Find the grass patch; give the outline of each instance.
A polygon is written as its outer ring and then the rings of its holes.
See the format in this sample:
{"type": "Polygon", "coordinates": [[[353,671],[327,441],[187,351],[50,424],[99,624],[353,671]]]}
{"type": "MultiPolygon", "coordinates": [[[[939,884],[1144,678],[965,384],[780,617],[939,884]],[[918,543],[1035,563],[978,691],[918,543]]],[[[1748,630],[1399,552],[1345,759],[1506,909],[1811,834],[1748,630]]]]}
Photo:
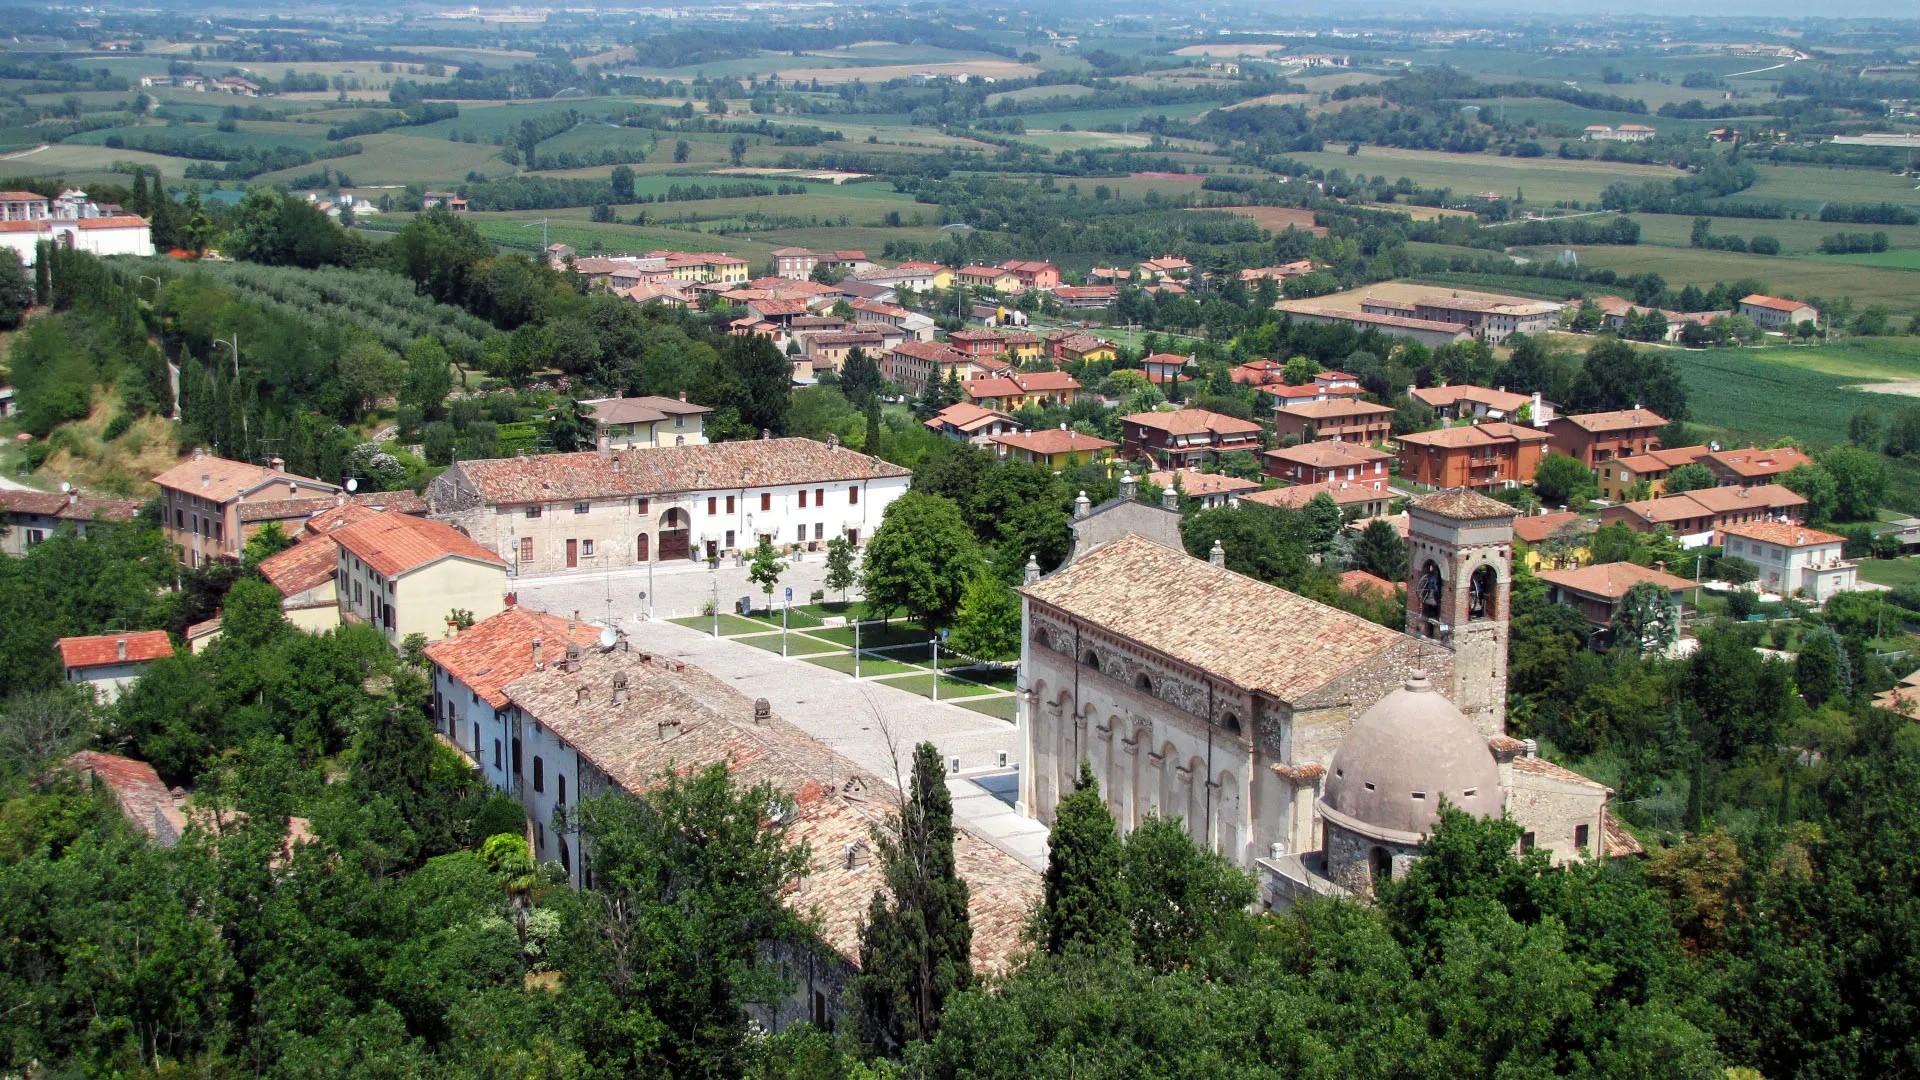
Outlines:
{"type": "MultiPolygon", "coordinates": [[[[845,650],[828,642],[824,642],[801,633],[788,633],[787,638],[787,656],[794,657],[833,655],[843,655],[845,650]]],[[[777,654],[781,651],[781,634],[766,635],[740,638],[743,643],[777,654]]]]}
{"type": "MultiPolygon", "coordinates": [[[[925,670],[914,666],[864,655],[860,662],[860,673],[862,677],[909,674],[925,670]]],[[[853,657],[848,651],[831,654],[809,657],[806,662],[851,675],[854,669],[853,657]]]]}
{"type": "Polygon", "coordinates": [[[1891,559],[1864,559],[1858,563],[1858,576],[1861,580],[1876,584],[1893,587],[1920,583],[1920,557],[1909,556],[1891,559]]]}
{"type": "MultiPolygon", "coordinates": [[[[1883,252],[1836,256],[1831,257],[1833,261],[1855,265],[1913,271],[1920,271],[1920,249],[1907,249],[1903,250],[1890,250],[1883,252]]],[[[1891,231],[1891,229],[1877,229],[1874,231],[1891,231]]],[[[1917,227],[1905,227],[1912,230],[1917,227]]]]}
{"type": "MultiPolygon", "coordinates": [[[[722,637],[732,637],[744,634],[764,633],[769,629],[765,624],[723,612],[719,617],[720,632],[722,637]]],[[[680,625],[711,634],[714,624],[714,617],[710,615],[677,618],[669,620],[680,625]]]]}
{"type": "MultiPolygon", "coordinates": [[[[1583,269],[1612,269],[1621,274],[1658,273],[1675,289],[1690,283],[1706,288],[1716,281],[1729,282],[1750,276],[1766,283],[1773,294],[1803,297],[1852,297],[1857,309],[1881,303],[1897,314],[1912,310],[1915,282],[1905,270],[1859,265],[1827,257],[1766,256],[1699,249],[1638,246],[1582,246],[1573,248],[1583,269]]],[[[1721,226],[1727,219],[1716,219],[1717,230],[1747,235],[1766,231],[1764,222],[1721,226]]],[[[1556,246],[1523,251],[1541,258],[1552,258],[1564,248],[1556,246]]],[[[1829,231],[1858,230],[1862,227],[1833,225],[1829,231]]]]}
{"type": "MultiPolygon", "coordinates": [[[[910,623],[864,623],[859,630],[860,644],[864,650],[870,650],[916,644],[925,647],[929,636],[922,628],[910,623]]],[[[822,629],[814,632],[813,636],[832,641],[850,648],[854,643],[855,628],[848,626],[822,629]]]]}
{"type": "Polygon", "coordinates": [[[1010,696],[984,697],[958,701],[956,703],[959,707],[994,717],[1011,723],[1015,721],[1017,708],[1017,697],[1010,696]]]}
{"type": "MultiPolygon", "coordinates": [[[[799,629],[818,627],[823,624],[820,619],[808,613],[802,608],[796,607],[789,612],[787,624],[790,628],[799,629]]],[[[750,613],[747,618],[767,624],[771,628],[779,628],[782,624],[782,614],[779,607],[770,612],[762,610],[750,613]]]]}
{"type": "MultiPolygon", "coordinates": [[[[998,692],[993,689],[942,675],[939,679],[941,700],[959,699],[982,696],[998,692]]],[[[881,680],[885,685],[909,691],[923,697],[932,698],[933,674],[926,672],[915,674],[881,680]]]]}

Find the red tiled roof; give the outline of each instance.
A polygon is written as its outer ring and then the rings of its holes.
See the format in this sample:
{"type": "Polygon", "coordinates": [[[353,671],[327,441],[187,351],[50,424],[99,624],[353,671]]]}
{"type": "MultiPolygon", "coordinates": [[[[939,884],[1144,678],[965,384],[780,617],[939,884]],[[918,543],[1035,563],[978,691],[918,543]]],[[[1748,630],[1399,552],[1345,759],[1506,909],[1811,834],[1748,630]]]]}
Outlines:
{"type": "Polygon", "coordinates": [[[1367,571],[1355,569],[1340,574],[1341,587],[1344,591],[1356,593],[1374,591],[1390,598],[1399,586],[1367,571]]]}
{"type": "Polygon", "coordinates": [[[1516,517],[1513,523],[1513,533],[1515,538],[1529,544],[1538,544],[1559,531],[1568,524],[1581,520],[1581,515],[1571,512],[1554,513],[1516,517]]]}
{"type": "Polygon", "coordinates": [[[165,631],[154,630],[60,638],[56,643],[62,658],[63,666],[70,668],[101,666],[127,662],[145,662],[173,655],[172,642],[165,631]],[[123,659],[119,654],[122,643],[127,651],[123,659]]]}
{"type": "Polygon", "coordinates": [[[962,387],[969,396],[978,399],[994,399],[1029,393],[1079,390],[1081,385],[1067,373],[1058,371],[1040,372],[1019,372],[1009,371],[999,375],[962,381],[962,387]]]}
{"type": "Polygon", "coordinates": [[[1480,424],[1460,424],[1432,431],[1403,434],[1397,438],[1403,446],[1411,445],[1454,449],[1483,446],[1504,442],[1546,442],[1550,437],[1548,433],[1534,428],[1501,422],[1480,424]]]}
{"type": "Polygon", "coordinates": [[[508,704],[507,685],[535,671],[531,645],[536,639],[542,642],[542,662],[556,663],[563,659],[568,642],[584,647],[597,647],[599,628],[586,622],[512,606],[452,636],[428,645],[425,655],[496,709],[508,704]]]}
{"type": "Polygon", "coordinates": [[[80,751],[65,758],[62,763],[65,768],[100,781],[109,788],[122,812],[135,826],[150,836],[155,834],[162,811],[173,807],[171,791],[162,781],[150,763],[122,756],[95,751],[80,751]]]}
{"type": "Polygon", "coordinates": [[[490,504],[527,504],[622,496],[648,496],[726,488],[750,488],[911,476],[910,471],[865,454],[803,438],[791,437],[615,451],[604,458],[596,451],[459,461],[445,473],[468,483],[490,504]]]}
{"type": "Polygon", "coordinates": [[[346,527],[331,534],[336,542],[382,575],[390,578],[450,557],[462,558],[502,567],[507,564],[501,557],[444,523],[405,515],[387,513],[346,527]]]}
{"type": "Polygon", "coordinates": [[[1324,440],[1264,452],[1263,456],[1281,461],[1317,468],[1368,465],[1391,459],[1391,455],[1362,444],[1338,440],[1324,440]]]}
{"type": "Polygon", "coordinates": [[[1056,289],[1053,294],[1058,298],[1071,299],[1117,298],[1119,287],[1108,285],[1096,286],[1063,286],[1056,289]]]}
{"type": "Polygon", "coordinates": [[[1183,409],[1166,412],[1151,412],[1131,414],[1121,418],[1122,422],[1167,432],[1173,435],[1191,435],[1209,432],[1216,434],[1235,434],[1258,433],[1261,429],[1258,423],[1200,409],[1183,409]]]}
{"type": "Polygon", "coordinates": [[[1414,389],[1411,396],[1432,408],[1441,408],[1455,404],[1463,399],[1507,412],[1512,412],[1531,403],[1531,396],[1502,390],[1465,384],[1414,389]]]}
{"type": "Polygon", "coordinates": [[[298,543],[261,561],[256,568],[285,598],[307,591],[333,579],[337,575],[338,545],[330,535],[308,535],[298,543]]]}
{"type": "Polygon", "coordinates": [[[1806,303],[1759,294],[1751,294],[1739,300],[1740,304],[1766,308],[1790,313],[1803,308],[1809,308],[1813,306],[1806,303]]]}
{"type": "Polygon", "coordinates": [[[1537,575],[1541,580],[1571,591],[1610,600],[1620,600],[1636,583],[1649,582],[1675,592],[1694,587],[1695,582],[1665,572],[1627,562],[1613,562],[1572,569],[1540,571],[1537,575]]]}
{"type": "Polygon", "coordinates": [[[1315,497],[1324,493],[1342,506],[1376,501],[1391,501],[1394,497],[1391,492],[1363,484],[1347,481],[1327,481],[1323,482],[1268,489],[1244,496],[1245,501],[1271,506],[1298,509],[1303,507],[1315,497]]]}
{"type": "Polygon", "coordinates": [[[134,500],[109,499],[78,495],[29,491],[0,491],[0,513],[16,513],[55,517],[60,520],[81,521],[99,520],[123,522],[133,520],[142,504],[134,500]]]}
{"type": "Polygon", "coordinates": [[[1566,415],[1558,418],[1585,431],[1596,434],[1665,425],[1668,420],[1648,409],[1636,409],[1566,415]]]}
{"type": "Polygon", "coordinates": [[[1844,537],[1791,522],[1748,522],[1725,525],[1719,530],[1722,534],[1735,536],[1783,547],[1795,548],[1845,543],[1844,537]]]}
{"type": "Polygon", "coordinates": [[[79,219],[76,223],[78,228],[85,230],[124,228],[149,228],[149,221],[136,215],[122,214],[107,217],[79,219]]]}
{"type": "Polygon", "coordinates": [[[1011,433],[992,437],[993,442],[1036,454],[1047,455],[1070,453],[1092,453],[1115,448],[1114,443],[1067,429],[1045,428],[1036,431],[1011,433]]]}
{"type": "Polygon", "coordinates": [[[1206,473],[1194,471],[1167,471],[1150,472],[1146,478],[1150,483],[1163,488],[1173,487],[1177,478],[1181,492],[1189,496],[1230,495],[1259,489],[1261,485],[1256,481],[1236,477],[1221,473],[1206,473]]]}
{"type": "Polygon", "coordinates": [[[1345,397],[1318,401],[1310,401],[1284,404],[1280,411],[1292,416],[1299,416],[1311,419],[1334,419],[1386,415],[1395,411],[1390,407],[1345,397]]]}
{"type": "Polygon", "coordinates": [[[1703,457],[1707,463],[1716,464],[1742,478],[1757,478],[1783,474],[1799,466],[1812,464],[1814,459],[1794,446],[1782,448],[1730,450],[1706,453],[1703,457]]]}

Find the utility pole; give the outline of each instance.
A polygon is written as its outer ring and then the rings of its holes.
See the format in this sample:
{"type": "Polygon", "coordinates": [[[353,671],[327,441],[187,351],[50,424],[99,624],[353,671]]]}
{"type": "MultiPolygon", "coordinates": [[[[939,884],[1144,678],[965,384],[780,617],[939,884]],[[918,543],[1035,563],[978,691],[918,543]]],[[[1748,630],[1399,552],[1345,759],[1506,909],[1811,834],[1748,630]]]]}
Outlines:
{"type": "MultiPolygon", "coordinates": [[[[537,223],[542,228],[542,237],[541,254],[543,259],[547,259],[550,248],[549,238],[548,219],[543,217],[537,223]]],[[[535,222],[529,222],[520,226],[524,228],[532,228],[535,222]]]]}

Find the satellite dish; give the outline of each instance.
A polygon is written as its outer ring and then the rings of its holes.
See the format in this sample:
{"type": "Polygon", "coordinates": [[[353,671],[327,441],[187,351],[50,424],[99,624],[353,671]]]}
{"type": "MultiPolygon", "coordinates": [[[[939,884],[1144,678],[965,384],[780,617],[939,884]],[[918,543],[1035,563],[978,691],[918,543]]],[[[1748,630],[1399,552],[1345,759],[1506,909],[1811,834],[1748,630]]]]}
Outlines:
{"type": "Polygon", "coordinates": [[[603,651],[610,650],[617,644],[618,636],[616,630],[611,626],[602,627],[599,637],[599,645],[603,651]]]}
{"type": "Polygon", "coordinates": [[[358,483],[357,478],[349,477],[345,483],[346,490],[351,493],[357,491],[358,483]]]}
{"type": "Polygon", "coordinates": [[[71,483],[63,480],[60,484],[60,491],[64,494],[70,493],[72,489],[71,483]]]}
{"type": "Polygon", "coordinates": [[[1720,448],[1720,444],[1716,441],[1709,442],[1711,452],[1719,452],[1720,448]]]}

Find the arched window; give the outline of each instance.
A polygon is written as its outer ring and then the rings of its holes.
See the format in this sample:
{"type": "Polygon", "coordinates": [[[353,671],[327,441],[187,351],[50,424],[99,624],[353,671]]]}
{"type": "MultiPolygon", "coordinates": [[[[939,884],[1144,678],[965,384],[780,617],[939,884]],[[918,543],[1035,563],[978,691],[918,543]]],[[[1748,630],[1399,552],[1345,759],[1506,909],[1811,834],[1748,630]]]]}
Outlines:
{"type": "Polygon", "coordinates": [[[1423,614],[1430,619],[1438,619],[1441,613],[1441,595],[1444,582],[1439,568],[1435,562],[1429,560],[1422,570],[1418,585],[1423,614]]]}
{"type": "Polygon", "coordinates": [[[1469,585],[1468,616],[1471,621],[1498,617],[1498,573],[1492,565],[1482,565],[1471,574],[1469,585]]]}
{"type": "Polygon", "coordinates": [[[1369,857],[1371,876],[1372,882],[1379,883],[1391,880],[1392,876],[1392,858],[1390,853],[1382,847],[1376,846],[1371,849],[1369,857]]]}
{"type": "Polygon", "coordinates": [[[1136,676],[1134,683],[1135,688],[1150,695],[1154,693],[1154,687],[1150,677],[1147,673],[1143,672],[1136,676]]]}
{"type": "Polygon", "coordinates": [[[1229,712],[1224,717],[1222,723],[1222,727],[1230,734],[1237,736],[1241,734],[1242,728],[1241,723],[1238,718],[1234,713],[1229,712]]]}
{"type": "Polygon", "coordinates": [[[1085,666],[1089,667],[1098,672],[1101,666],[1097,653],[1089,648],[1082,657],[1082,662],[1085,666]]]}

